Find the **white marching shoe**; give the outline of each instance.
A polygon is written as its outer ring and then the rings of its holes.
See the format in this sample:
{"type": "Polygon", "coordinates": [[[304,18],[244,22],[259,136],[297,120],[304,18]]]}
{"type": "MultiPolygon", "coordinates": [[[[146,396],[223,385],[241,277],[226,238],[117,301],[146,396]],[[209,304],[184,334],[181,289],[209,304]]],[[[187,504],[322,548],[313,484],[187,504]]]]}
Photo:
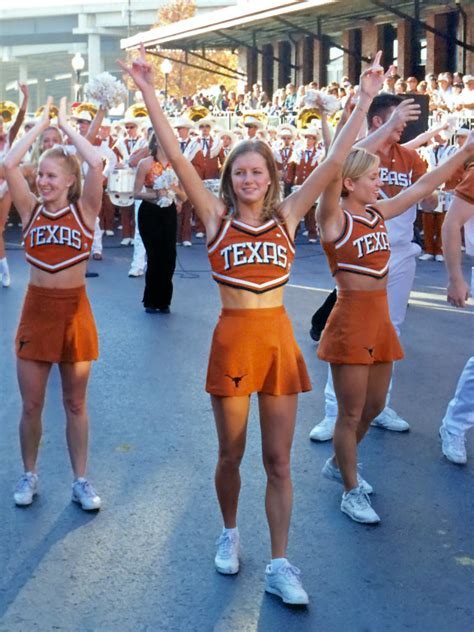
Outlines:
{"type": "Polygon", "coordinates": [[[333,436],[336,419],[335,417],[331,417],[325,416],[323,420],[313,427],[309,435],[311,440],[321,442],[330,440],[333,436]]]}

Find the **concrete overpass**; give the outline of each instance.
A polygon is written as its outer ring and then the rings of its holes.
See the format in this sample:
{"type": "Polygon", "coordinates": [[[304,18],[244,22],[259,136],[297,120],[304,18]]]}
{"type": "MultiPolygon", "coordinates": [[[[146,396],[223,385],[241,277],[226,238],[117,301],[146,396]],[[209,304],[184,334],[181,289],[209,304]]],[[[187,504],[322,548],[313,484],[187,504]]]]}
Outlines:
{"type": "MultiPolygon", "coordinates": [[[[81,76],[82,83],[104,70],[120,75],[115,60],[123,54],[120,48],[120,39],[127,37],[148,29],[157,22],[158,9],[167,4],[167,0],[84,0],[67,4],[62,0],[44,0],[44,6],[21,6],[34,3],[27,0],[19,0],[16,8],[0,9],[0,100],[8,99],[18,103],[17,80],[28,81],[31,97],[29,110],[33,111],[45,101],[45,97],[50,94],[56,98],[65,95],[71,96],[75,79],[71,64],[72,56],[79,51],[87,62],[81,76]]],[[[198,13],[209,12],[235,3],[235,0],[196,0],[198,13]]]]}

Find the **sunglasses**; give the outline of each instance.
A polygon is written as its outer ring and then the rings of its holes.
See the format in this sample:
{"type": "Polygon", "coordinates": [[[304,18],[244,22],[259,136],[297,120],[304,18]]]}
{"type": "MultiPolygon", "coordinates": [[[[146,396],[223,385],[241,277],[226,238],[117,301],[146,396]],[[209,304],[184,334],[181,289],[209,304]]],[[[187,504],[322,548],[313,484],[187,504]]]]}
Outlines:
{"type": "Polygon", "coordinates": [[[134,129],[137,127],[133,125],[129,125],[127,126],[126,124],[125,129],[130,130],[130,129],[134,129]]]}

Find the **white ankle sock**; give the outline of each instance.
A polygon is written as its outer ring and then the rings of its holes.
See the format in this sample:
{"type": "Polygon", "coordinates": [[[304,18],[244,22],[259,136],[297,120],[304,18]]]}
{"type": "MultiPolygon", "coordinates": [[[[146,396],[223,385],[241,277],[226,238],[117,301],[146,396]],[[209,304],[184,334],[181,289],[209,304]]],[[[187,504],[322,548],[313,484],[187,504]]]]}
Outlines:
{"type": "Polygon", "coordinates": [[[288,562],[287,558],[272,558],[271,563],[272,572],[273,571],[277,571],[283,566],[287,564],[288,562]]]}
{"type": "Polygon", "coordinates": [[[227,528],[223,527],[223,529],[222,534],[225,535],[234,536],[238,536],[239,534],[238,527],[232,528],[227,528]]]}

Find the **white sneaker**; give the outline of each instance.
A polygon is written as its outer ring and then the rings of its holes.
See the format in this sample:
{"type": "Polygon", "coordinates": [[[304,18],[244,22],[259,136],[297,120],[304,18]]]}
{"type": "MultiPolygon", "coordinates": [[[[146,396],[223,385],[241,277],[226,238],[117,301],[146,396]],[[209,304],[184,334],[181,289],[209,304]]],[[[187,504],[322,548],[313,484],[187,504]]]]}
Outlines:
{"type": "Polygon", "coordinates": [[[309,231],[305,229],[305,230],[302,231],[302,236],[308,236],[309,232],[309,231]]]}
{"type": "Polygon", "coordinates": [[[9,270],[4,270],[3,273],[0,273],[2,287],[8,288],[11,284],[11,279],[10,275],[9,270]]]}
{"type": "Polygon", "coordinates": [[[330,440],[333,436],[336,419],[335,417],[331,417],[325,416],[323,420],[313,427],[309,435],[310,439],[314,441],[319,441],[321,442],[330,440]]]}
{"type": "Polygon", "coordinates": [[[267,565],[265,573],[265,588],[266,592],[279,596],[285,604],[300,605],[306,605],[310,602],[308,596],[302,585],[300,577],[300,570],[287,562],[278,567],[276,571],[272,571],[272,564],[267,565]]]}
{"type": "Polygon", "coordinates": [[[438,254],[436,255],[435,256],[435,261],[440,262],[444,262],[444,256],[442,254],[438,254]]]}
{"type": "Polygon", "coordinates": [[[421,261],[431,261],[435,259],[434,255],[427,253],[425,253],[421,255],[417,258],[421,261]]]}
{"type": "Polygon", "coordinates": [[[16,505],[21,506],[27,506],[32,504],[34,497],[37,493],[38,483],[38,475],[32,472],[25,472],[17,484],[14,491],[14,500],[16,505]]]}
{"type": "MultiPolygon", "coordinates": [[[[343,481],[340,469],[335,466],[332,457],[330,457],[323,466],[322,471],[323,476],[330,480],[343,484],[343,481]]],[[[366,494],[370,494],[373,493],[373,488],[357,471],[357,479],[358,485],[362,492],[366,494]]]]}
{"type": "Polygon", "coordinates": [[[114,231],[112,230],[105,230],[105,235],[108,236],[112,236],[114,235],[114,231]]]}
{"type": "Polygon", "coordinates": [[[215,558],[215,566],[217,571],[222,574],[236,574],[239,570],[239,562],[240,540],[238,533],[231,535],[227,533],[222,533],[216,543],[218,547],[215,558]]]}
{"type": "Polygon", "coordinates": [[[196,238],[204,238],[204,233],[202,232],[197,232],[196,234],[196,238]]]}
{"type": "Polygon", "coordinates": [[[92,486],[86,478],[79,478],[72,484],[72,501],[81,505],[82,509],[86,511],[97,510],[101,508],[101,500],[92,486]]]}
{"type": "Polygon", "coordinates": [[[371,423],[372,426],[379,427],[387,430],[399,432],[404,432],[409,430],[410,428],[409,424],[403,419],[392,409],[386,406],[384,409],[371,423]]]}
{"type": "Polygon", "coordinates": [[[372,508],[368,495],[361,490],[360,487],[358,487],[343,493],[340,509],[353,520],[360,523],[373,524],[380,522],[380,518],[372,508]]]}
{"type": "Polygon", "coordinates": [[[120,243],[121,246],[130,246],[132,243],[132,239],[130,238],[123,238],[120,243]]]}
{"type": "Polygon", "coordinates": [[[139,277],[144,275],[144,271],[143,269],[135,268],[131,268],[128,273],[128,276],[131,277],[139,277]]]}
{"type": "Polygon", "coordinates": [[[442,451],[446,458],[450,461],[457,464],[467,464],[467,456],[464,436],[451,434],[444,426],[441,426],[439,432],[442,443],[442,451]]]}
{"type": "Polygon", "coordinates": [[[191,247],[193,242],[185,240],[187,241],[183,241],[182,244],[183,247],[191,247]]]}

